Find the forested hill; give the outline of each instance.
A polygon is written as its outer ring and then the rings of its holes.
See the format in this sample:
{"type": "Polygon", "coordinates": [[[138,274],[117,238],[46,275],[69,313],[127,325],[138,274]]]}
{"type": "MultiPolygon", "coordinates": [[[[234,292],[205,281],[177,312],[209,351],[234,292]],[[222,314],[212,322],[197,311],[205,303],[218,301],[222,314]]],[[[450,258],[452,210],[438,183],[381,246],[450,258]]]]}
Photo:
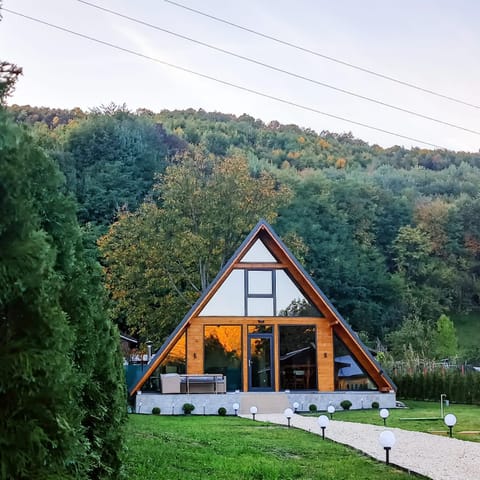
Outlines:
{"type": "MultiPolygon", "coordinates": [[[[214,260],[206,262],[200,274],[198,286],[214,274],[232,245],[257,221],[256,214],[270,215],[277,231],[301,257],[314,279],[352,326],[372,338],[383,338],[396,356],[405,355],[409,344],[415,352],[427,356],[450,356],[456,353],[439,346],[437,321],[442,313],[452,315],[477,311],[480,306],[480,153],[371,146],[349,134],[319,133],[293,125],[266,124],[251,117],[191,110],[153,112],[144,109],[133,113],[114,105],[91,112],[17,106],[8,108],[16,120],[30,125],[38,142],[56,159],[66,177],[67,188],[77,197],[80,219],[107,235],[100,241],[106,260],[112,297],[116,300],[118,321],[134,335],[164,337],[186,307],[173,301],[176,294],[188,302],[197,297],[202,287],[192,288],[184,283],[144,285],[144,293],[128,291],[141,281],[126,267],[136,262],[142,264],[141,252],[133,259],[124,257],[120,245],[127,245],[133,231],[143,231],[142,243],[159,241],[158,231],[146,220],[157,217],[186,230],[190,225],[182,215],[182,206],[175,204],[174,185],[180,174],[193,180],[184,186],[193,189],[185,201],[200,197],[198,190],[211,192],[204,200],[208,207],[198,211],[200,221],[207,222],[210,208],[225,221],[195,239],[206,246],[215,234],[224,240],[214,260]],[[232,205],[231,191],[244,189],[246,198],[264,205],[265,209],[244,209],[252,218],[240,223],[241,210],[232,205]],[[228,186],[229,174],[243,162],[248,166],[250,178],[237,186],[215,190],[215,178],[221,178],[228,186]],[[230,238],[221,231],[222,225],[239,227],[230,238]],[[144,320],[166,311],[161,324],[144,320]],[[256,187],[262,201],[254,197],[256,187]],[[134,308],[143,302],[141,312],[134,308]],[[273,191],[286,193],[276,197],[273,191]],[[232,212],[227,220],[226,209],[232,212]]],[[[462,353],[466,359],[480,358],[479,348],[462,353]]],[[[186,247],[171,254],[195,255],[186,247]]],[[[185,265],[195,273],[195,262],[188,258],[185,265]]],[[[145,256],[152,255],[152,248],[145,248],[145,256]]]]}
{"type": "MultiPolygon", "coordinates": [[[[462,162],[480,168],[480,148],[478,153],[455,152],[446,150],[408,149],[397,146],[385,149],[375,145],[371,146],[359,139],[354,138],[351,133],[339,134],[327,131],[318,132],[293,125],[283,125],[275,121],[266,124],[246,114],[239,117],[228,114],[198,110],[164,111],[156,113],[146,109],[139,109],[132,116],[138,119],[142,118],[154,123],[159,123],[165,126],[169,132],[192,145],[201,145],[208,151],[217,155],[226,155],[231,148],[237,148],[250,153],[267,162],[280,168],[292,167],[296,169],[336,167],[340,168],[351,167],[376,168],[381,165],[388,165],[398,168],[406,168],[423,167],[430,170],[442,170],[452,165],[459,166],[462,162]]],[[[10,112],[17,121],[31,125],[43,124],[51,130],[104,114],[108,116],[127,116],[131,113],[126,108],[113,105],[96,109],[87,113],[78,108],[71,110],[13,105],[9,108],[10,112]]]]}

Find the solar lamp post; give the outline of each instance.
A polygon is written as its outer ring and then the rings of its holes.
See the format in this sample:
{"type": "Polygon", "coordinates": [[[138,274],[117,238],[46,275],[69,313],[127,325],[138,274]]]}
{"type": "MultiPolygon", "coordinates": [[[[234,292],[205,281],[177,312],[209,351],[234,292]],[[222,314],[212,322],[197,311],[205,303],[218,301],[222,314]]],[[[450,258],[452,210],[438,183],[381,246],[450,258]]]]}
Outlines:
{"type": "Polygon", "coordinates": [[[386,425],[386,421],[389,416],[389,410],[387,409],[381,409],[379,413],[380,417],[383,419],[384,425],[385,427],[386,425]]]}
{"type": "Polygon", "coordinates": [[[329,412],[330,418],[331,419],[333,419],[333,415],[335,412],[335,407],[333,405],[329,405],[327,409],[328,414],[329,412]]]}
{"type": "Polygon", "coordinates": [[[235,415],[236,416],[238,416],[238,411],[240,406],[239,403],[233,403],[232,408],[234,409],[235,415]]]}
{"type": "Polygon", "coordinates": [[[256,406],[252,406],[251,408],[250,406],[250,412],[252,415],[254,422],[255,420],[255,415],[257,414],[258,410],[256,406]]]}
{"type": "Polygon", "coordinates": [[[457,421],[457,419],[455,415],[453,414],[447,414],[444,419],[444,421],[446,425],[449,429],[449,435],[451,439],[452,437],[452,430],[457,421]]]}
{"type": "Polygon", "coordinates": [[[318,417],[318,423],[322,431],[322,438],[324,441],[325,437],[325,430],[329,423],[329,420],[327,416],[326,415],[322,415],[318,417]]]}
{"type": "Polygon", "coordinates": [[[389,464],[389,453],[391,449],[395,443],[396,440],[394,435],[393,432],[387,430],[380,433],[379,440],[380,444],[384,449],[386,453],[386,464],[389,464]]]}
{"type": "Polygon", "coordinates": [[[286,408],[284,411],[284,415],[287,419],[288,423],[288,428],[290,428],[291,424],[291,419],[293,415],[293,412],[291,408],[286,408]]]}

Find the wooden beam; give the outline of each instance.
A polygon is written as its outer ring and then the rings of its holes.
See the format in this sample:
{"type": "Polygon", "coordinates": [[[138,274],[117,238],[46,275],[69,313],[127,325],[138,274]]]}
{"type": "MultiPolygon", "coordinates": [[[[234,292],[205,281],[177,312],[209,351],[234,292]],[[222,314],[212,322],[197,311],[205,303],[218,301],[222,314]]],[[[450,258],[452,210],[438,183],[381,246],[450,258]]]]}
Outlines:
{"type": "Polygon", "coordinates": [[[242,374],[243,386],[242,390],[245,392],[248,392],[248,334],[247,325],[242,325],[242,374]]]}
{"type": "Polygon", "coordinates": [[[279,332],[279,324],[275,324],[273,329],[274,337],[273,335],[274,341],[273,347],[274,369],[274,378],[272,379],[274,382],[274,389],[277,393],[280,389],[280,355],[279,332]]]}
{"type": "Polygon", "coordinates": [[[257,262],[259,263],[255,263],[237,262],[239,263],[235,263],[235,269],[239,269],[262,270],[270,270],[283,269],[288,268],[286,267],[288,266],[283,263],[263,263],[257,262]]]}

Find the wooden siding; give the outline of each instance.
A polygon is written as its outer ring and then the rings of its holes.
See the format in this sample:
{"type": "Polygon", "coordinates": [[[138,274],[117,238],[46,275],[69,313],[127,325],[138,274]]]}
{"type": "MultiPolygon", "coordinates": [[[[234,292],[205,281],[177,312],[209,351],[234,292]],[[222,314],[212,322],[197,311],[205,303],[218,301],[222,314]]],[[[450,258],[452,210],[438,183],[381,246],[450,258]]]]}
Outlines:
{"type": "Polygon", "coordinates": [[[317,347],[317,373],[318,377],[317,379],[318,391],[334,391],[334,361],[333,340],[332,329],[326,319],[322,319],[322,321],[318,322],[316,331],[317,337],[316,341],[317,347]]]}
{"type": "Polygon", "coordinates": [[[187,329],[187,374],[200,374],[204,373],[204,329],[202,323],[193,321],[187,329]]]}

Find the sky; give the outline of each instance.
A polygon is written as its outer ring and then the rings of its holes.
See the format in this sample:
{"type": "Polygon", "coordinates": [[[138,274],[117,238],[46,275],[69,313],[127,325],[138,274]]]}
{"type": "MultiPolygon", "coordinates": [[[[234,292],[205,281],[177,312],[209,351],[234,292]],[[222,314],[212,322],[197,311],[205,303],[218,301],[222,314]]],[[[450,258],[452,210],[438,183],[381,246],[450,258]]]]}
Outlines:
{"type": "Polygon", "coordinates": [[[87,0],[92,3],[171,31],[315,81],[306,81],[226,54],[85,5],[77,0],[3,0],[3,7],[177,66],[282,100],[268,98],[63,32],[4,11],[0,27],[0,58],[21,66],[24,70],[9,104],[88,109],[111,103],[126,104],[131,110],[146,108],[155,111],[193,108],[239,115],[245,113],[266,123],[274,120],[318,131],[349,132],[366,142],[384,147],[397,146],[431,148],[430,144],[453,150],[479,152],[480,134],[469,132],[379,105],[314,83],[320,82],[471,130],[480,131],[480,30],[478,26],[480,3],[476,0],[361,0],[241,0],[174,0],[181,4],[295,45],[473,104],[477,108],[449,101],[360,71],[244,31],[176,6],[166,0],[87,0]],[[345,121],[354,121],[411,138],[402,138],[345,121]]]}

